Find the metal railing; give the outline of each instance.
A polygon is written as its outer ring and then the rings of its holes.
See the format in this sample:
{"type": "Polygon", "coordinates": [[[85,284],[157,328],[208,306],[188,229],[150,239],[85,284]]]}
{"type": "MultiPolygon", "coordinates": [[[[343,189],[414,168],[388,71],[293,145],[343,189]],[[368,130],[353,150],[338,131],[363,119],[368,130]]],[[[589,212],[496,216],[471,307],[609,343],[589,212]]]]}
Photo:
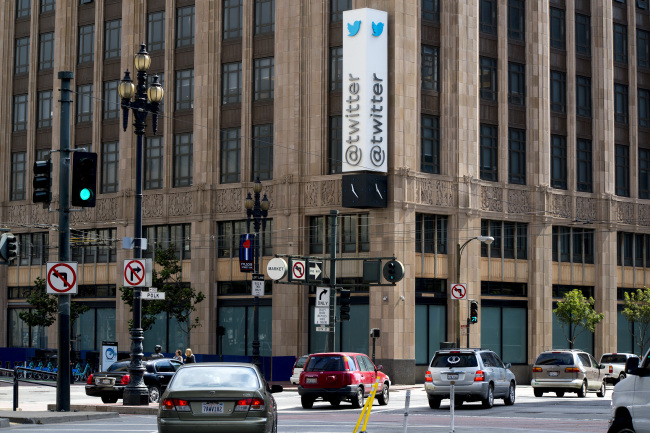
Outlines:
{"type": "Polygon", "coordinates": [[[50,383],[32,379],[32,377],[36,377],[36,375],[41,378],[45,376],[51,377],[56,381],[57,377],[57,373],[34,369],[20,366],[17,366],[11,369],[0,368],[0,382],[13,383],[13,411],[17,411],[19,394],[19,382],[31,383],[43,386],[57,387],[56,383],[50,383]],[[4,377],[8,377],[11,376],[13,380],[5,380],[4,377]]]}

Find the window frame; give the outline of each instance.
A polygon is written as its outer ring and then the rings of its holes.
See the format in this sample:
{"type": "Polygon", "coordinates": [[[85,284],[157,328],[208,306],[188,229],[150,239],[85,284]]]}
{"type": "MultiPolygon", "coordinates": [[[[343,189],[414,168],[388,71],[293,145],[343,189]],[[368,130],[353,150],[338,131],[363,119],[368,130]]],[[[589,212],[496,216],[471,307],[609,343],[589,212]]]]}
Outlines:
{"type": "Polygon", "coordinates": [[[241,128],[239,127],[221,129],[220,134],[220,184],[239,183],[241,178],[241,128]]]}
{"type": "Polygon", "coordinates": [[[28,119],[29,115],[28,110],[28,94],[19,94],[13,96],[12,115],[12,132],[16,133],[17,132],[26,131],[27,129],[28,119]]]}
{"type": "Polygon", "coordinates": [[[273,180],[273,166],[274,134],[273,123],[268,124],[253,125],[252,160],[253,164],[252,177],[251,181],[255,181],[258,177],[260,181],[273,180]]]}
{"type": "Polygon", "coordinates": [[[613,29],[613,58],[615,63],[627,64],[628,60],[628,53],[627,30],[627,25],[622,24],[614,22],[612,23],[613,29]]]}
{"type": "Polygon", "coordinates": [[[568,188],[567,175],[567,141],[566,136],[552,134],[551,137],[551,188],[560,189],[566,190],[568,188]]]}
{"type": "Polygon", "coordinates": [[[440,131],[439,116],[435,116],[423,114],[421,116],[421,127],[420,134],[421,138],[420,149],[420,171],[424,173],[440,174],[441,170],[440,157],[440,131]]]}
{"type": "Polygon", "coordinates": [[[497,4],[496,0],[480,0],[479,7],[479,29],[480,33],[492,35],[497,35],[497,4]]]}
{"type": "Polygon", "coordinates": [[[175,44],[176,48],[191,47],[195,45],[195,5],[176,7],[176,39],[175,44]]]}
{"type": "Polygon", "coordinates": [[[576,139],[576,191],[592,193],[593,191],[593,169],[592,140],[581,138],[576,139]]]}
{"type": "Polygon", "coordinates": [[[337,46],[335,47],[330,47],[329,52],[329,67],[330,65],[329,74],[329,91],[338,91],[342,90],[343,84],[343,46],[337,46]]]}
{"type": "Polygon", "coordinates": [[[592,117],[592,94],[591,77],[580,76],[576,76],[576,115],[578,116],[590,118],[592,117]]]}
{"type": "Polygon", "coordinates": [[[639,148],[638,153],[639,166],[638,170],[639,176],[638,175],[639,185],[638,184],[639,191],[639,199],[650,199],[650,149],[643,148],[639,148]]]}
{"type": "Polygon", "coordinates": [[[253,64],[253,100],[256,101],[274,100],[274,57],[267,57],[263,58],[254,59],[253,64]]]}
{"type": "Polygon", "coordinates": [[[173,185],[174,188],[193,186],[193,133],[177,133],[174,137],[174,149],[173,164],[174,168],[173,185]]]}
{"type": "Polygon", "coordinates": [[[243,22],[243,9],[242,0],[223,0],[222,4],[223,16],[223,22],[222,39],[224,40],[238,39],[242,38],[243,22]]]}
{"type": "Polygon", "coordinates": [[[39,71],[53,70],[54,56],[54,32],[48,32],[39,34],[39,71]]]}
{"type": "Polygon", "coordinates": [[[566,14],[565,10],[553,7],[549,7],[549,44],[551,48],[566,51],[566,14]],[[560,34],[555,35],[556,32],[560,34]]]}
{"type": "Polygon", "coordinates": [[[175,85],[176,90],[175,109],[176,111],[189,110],[193,110],[194,94],[194,69],[175,70],[175,85]]]}
{"type": "Polygon", "coordinates": [[[495,125],[480,123],[480,179],[485,181],[498,182],[498,127],[495,125]]]}
{"type": "Polygon", "coordinates": [[[624,144],[616,143],[615,146],[615,193],[617,196],[628,197],[630,196],[630,177],[629,164],[630,160],[629,151],[629,146],[624,144]]]}
{"type": "Polygon", "coordinates": [[[343,134],[343,118],[342,114],[337,116],[329,116],[328,129],[328,146],[329,156],[328,160],[329,164],[329,174],[338,174],[342,173],[342,166],[343,158],[342,156],[343,142],[342,138],[343,134]]]}
{"type": "Polygon", "coordinates": [[[119,141],[107,141],[101,143],[101,184],[100,193],[103,194],[115,193],[119,191],[119,141]]]}
{"type": "Polygon", "coordinates": [[[422,44],[421,47],[421,89],[439,92],[440,75],[439,52],[439,47],[430,45],[422,44]]]}
{"type": "Polygon", "coordinates": [[[165,20],[166,12],[163,10],[147,13],[147,48],[150,53],[158,51],[165,51],[165,20]]]}
{"type": "Polygon", "coordinates": [[[30,36],[25,36],[27,37],[16,38],[14,48],[15,46],[14,57],[14,75],[18,76],[28,74],[29,70],[30,44],[30,36]]]}
{"type": "Polygon", "coordinates": [[[26,181],[27,167],[26,152],[11,152],[11,173],[10,196],[10,201],[18,201],[26,199],[26,181]]]}
{"type": "Polygon", "coordinates": [[[508,133],[508,158],[509,164],[508,183],[513,184],[526,185],[526,130],[515,128],[509,128],[508,133]]]}
{"type": "Polygon", "coordinates": [[[103,120],[118,119],[120,116],[121,106],[121,100],[118,91],[119,80],[103,81],[103,112],[102,116],[103,120]]]}
{"type": "Polygon", "coordinates": [[[121,56],[121,35],[122,21],[121,19],[104,21],[104,60],[119,59],[121,56]]]}
{"type": "Polygon", "coordinates": [[[518,41],[525,42],[525,4],[524,0],[508,0],[508,39],[518,41]]]}
{"type": "Polygon", "coordinates": [[[575,45],[576,53],[585,56],[591,56],[591,39],[590,16],[585,14],[575,13],[575,45]]]}
{"type": "Polygon", "coordinates": [[[628,86],[624,84],[618,83],[614,83],[614,116],[615,122],[623,124],[627,124],[629,116],[628,115],[629,111],[628,100],[629,102],[628,91],[628,86]]]}
{"type": "Polygon", "coordinates": [[[44,90],[37,93],[37,102],[38,106],[37,113],[37,128],[51,128],[52,124],[53,110],[53,90],[44,90]]]}
{"type": "Polygon", "coordinates": [[[77,64],[89,63],[94,61],[94,41],[95,25],[94,24],[83,25],[78,27],[78,36],[77,59],[77,64]]]}
{"type": "Polygon", "coordinates": [[[254,7],[254,36],[265,34],[273,33],[275,29],[275,0],[255,0],[254,7]]]}
{"type": "Polygon", "coordinates": [[[144,176],[144,189],[147,190],[162,189],[164,185],[163,182],[164,164],[164,138],[161,136],[146,136],[145,140],[144,176]]]}
{"type": "Polygon", "coordinates": [[[330,0],[330,24],[332,23],[339,22],[343,21],[343,11],[350,10],[352,7],[352,0],[330,0]]]}
{"type": "Polygon", "coordinates": [[[233,62],[231,63],[222,63],[222,105],[235,104],[241,104],[242,88],[242,62],[233,62]],[[236,87],[232,87],[234,83],[236,87]]]}
{"type": "Polygon", "coordinates": [[[497,59],[492,57],[480,56],[479,61],[479,74],[480,96],[480,100],[497,101],[498,89],[498,72],[497,59]]]}
{"type": "Polygon", "coordinates": [[[508,62],[508,103],[512,105],[521,106],[525,106],[526,98],[526,79],[525,81],[526,71],[525,64],[513,62],[508,62]]]}
{"type": "Polygon", "coordinates": [[[91,122],[93,117],[93,84],[82,84],[77,86],[76,116],[76,123],[82,123],[91,122]]]}

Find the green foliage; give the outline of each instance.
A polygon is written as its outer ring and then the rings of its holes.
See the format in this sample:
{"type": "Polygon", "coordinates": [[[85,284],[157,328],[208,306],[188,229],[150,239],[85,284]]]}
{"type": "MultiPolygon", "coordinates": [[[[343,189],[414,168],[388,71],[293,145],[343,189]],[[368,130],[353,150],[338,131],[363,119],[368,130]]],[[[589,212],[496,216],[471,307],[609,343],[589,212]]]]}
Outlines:
{"type": "Polygon", "coordinates": [[[641,353],[645,353],[646,348],[650,343],[650,288],[644,288],[630,293],[624,292],[625,302],[622,313],[629,323],[629,328],[635,343],[641,349],[641,353]]]}
{"type": "Polygon", "coordinates": [[[597,313],[594,308],[594,301],[593,297],[586,299],[580,290],[575,289],[565,294],[564,300],[557,303],[557,307],[553,311],[562,325],[562,330],[566,340],[569,342],[571,350],[573,349],[575,340],[579,335],[587,330],[594,333],[596,325],[604,318],[604,313],[597,313]],[[571,339],[567,336],[564,324],[569,327],[571,339]]]}
{"type": "MultiPolygon", "coordinates": [[[[19,317],[30,327],[34,327],[38,326],[47,327],[51,326],[56,320],[58,316],[58,295],[51,295],[46,293],[46,283],[45,279],[38,277],[34,282],[34,287],[26,301],[33,307],[31,310],[19,313],[19,317]]],[[[74,301],[70,303],[70,312],[71,328],[76,320],[84,313],[89,310],[88,306],[74,301]]]]}

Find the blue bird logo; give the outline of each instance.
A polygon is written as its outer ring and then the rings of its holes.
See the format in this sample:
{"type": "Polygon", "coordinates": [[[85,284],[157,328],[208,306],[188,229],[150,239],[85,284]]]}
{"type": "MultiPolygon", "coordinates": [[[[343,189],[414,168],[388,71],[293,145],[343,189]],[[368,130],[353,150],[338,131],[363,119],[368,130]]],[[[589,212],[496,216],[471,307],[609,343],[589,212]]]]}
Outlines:
{"type": "Polygon", "coordinates": [[[376,37],[380,36],[382,34],[384,26],[384,23],[378,23],[372,22],[372,28],[373,32],[372,35],[376,37]]]}
{"type": "Polygon", "coordinates": [[[354,36],[359,32],[361,24],[361,21],[356,21],[352,24],[350,24],[348,23],[347,25],[349,33],[349,36],[354,36]]]}

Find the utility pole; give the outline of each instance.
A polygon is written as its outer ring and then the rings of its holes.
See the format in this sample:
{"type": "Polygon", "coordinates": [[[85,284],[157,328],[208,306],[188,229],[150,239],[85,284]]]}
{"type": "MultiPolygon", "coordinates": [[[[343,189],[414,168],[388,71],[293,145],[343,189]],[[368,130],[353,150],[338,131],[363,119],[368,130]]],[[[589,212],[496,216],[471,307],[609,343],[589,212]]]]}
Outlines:
{"type": "Polygon", "coordinates": [[[336,260],[337,252],[336,254],[337,240],[337,228],[338,210],[330,210],[331,229],[330,234],[330,301],[331,311],[330,330],[328,334],[328,345],[329,351],[335,351],[336,308],[336,260]]]}

